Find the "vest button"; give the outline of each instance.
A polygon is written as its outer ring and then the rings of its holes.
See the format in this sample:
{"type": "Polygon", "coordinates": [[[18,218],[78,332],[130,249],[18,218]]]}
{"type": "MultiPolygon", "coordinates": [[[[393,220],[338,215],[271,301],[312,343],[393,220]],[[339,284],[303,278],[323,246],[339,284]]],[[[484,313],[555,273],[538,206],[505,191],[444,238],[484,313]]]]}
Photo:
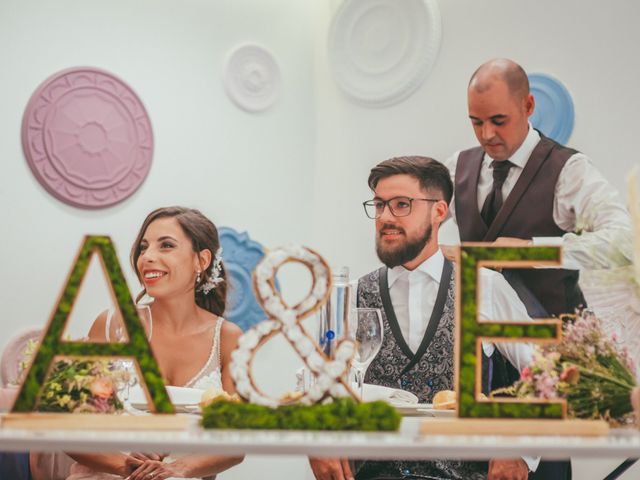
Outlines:
{"type": "Polygon", "coordinates": [[[407,380],[402,380],[401,382],[401,386],[406,387],[408,384],[407,380]]]}
{"type": "Polygon", "coordinates": [[[411,471],[408,469],[403,469],[402,472],[403,475],[407,476],[411,475],[411,471]]]}
{"type": "Polygon", "coordinates": [[[430,378],[427,382],[427,384],[429,387],[433,387],[433,382],[430,378]]]}

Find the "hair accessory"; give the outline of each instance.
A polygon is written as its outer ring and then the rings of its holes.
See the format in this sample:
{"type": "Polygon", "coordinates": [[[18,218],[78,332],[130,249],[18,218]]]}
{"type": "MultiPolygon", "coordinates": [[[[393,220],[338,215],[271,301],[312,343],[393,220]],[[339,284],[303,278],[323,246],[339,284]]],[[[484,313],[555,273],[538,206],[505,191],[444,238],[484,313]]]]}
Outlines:
{"type": "Polygon", "coordinates": [[[202,292],[205,296],[212,290],[216,288],[217,284],[218,284],[224,281],[221,275],[222,271],[222,247],[219,247],[215,254],[214,258],[213,258],[211,274],[197,289],[197,291],[202,292]]]}

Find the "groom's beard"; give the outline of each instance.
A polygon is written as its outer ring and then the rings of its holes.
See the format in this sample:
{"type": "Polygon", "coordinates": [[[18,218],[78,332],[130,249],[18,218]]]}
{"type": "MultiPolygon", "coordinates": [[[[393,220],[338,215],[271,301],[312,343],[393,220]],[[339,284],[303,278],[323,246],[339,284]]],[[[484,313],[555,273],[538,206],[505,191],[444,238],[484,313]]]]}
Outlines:
{"type": "Polygon", "coordinates": [[[415,259],[424,248],[426,244],[430,241],[432,233],[432,228],[430,224],[427,224],[425,230],[421,236],[413,240],[407,239],[403,244],[392,246],[386,246],[381,243],[382,232],[386,229],[392,229],[399,230],[406,235],[403,229],[390,225],[385,224],[381,227],[376,239],[376,253],[381,262],[390,268],[402,265],[415,259]]]}

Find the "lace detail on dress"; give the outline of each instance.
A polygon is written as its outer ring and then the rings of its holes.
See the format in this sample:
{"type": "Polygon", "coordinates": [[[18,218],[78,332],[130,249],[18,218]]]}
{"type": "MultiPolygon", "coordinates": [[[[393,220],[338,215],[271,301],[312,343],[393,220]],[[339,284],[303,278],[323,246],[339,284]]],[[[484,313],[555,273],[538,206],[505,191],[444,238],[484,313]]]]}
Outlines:
{"type": "Polygon", "coordinates": [[[190,380],[183,387],[195,388],[205,390],[214,387],[222,389],[221,369],[220,336],[221,328],[225,318],[219,317],[214,328],[215,328],[211,352],[207,361],[200,371],[190,380]]]}

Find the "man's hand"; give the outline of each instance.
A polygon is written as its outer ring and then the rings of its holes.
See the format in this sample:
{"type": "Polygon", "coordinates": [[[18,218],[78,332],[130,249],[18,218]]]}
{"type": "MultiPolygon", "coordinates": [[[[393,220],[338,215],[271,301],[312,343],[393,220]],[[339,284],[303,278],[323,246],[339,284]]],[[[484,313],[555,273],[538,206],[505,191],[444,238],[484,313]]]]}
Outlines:
{"type": "Polygon", "coordinates": [[[488,480],[527,480],[528,476],[528,465],[521,459],[492,459],[489,464],[488,480]]]}
{"type": "Polygon", "coordinates": [[[309,458],[309,462],[314,475],[317,480],[353,480],[354,478],[347,459],[329,458],[309,458]]]}
{"type": "Polygon", "coordinates": [[[493,245],[500,246],[512,247],[516,247],[531,246],[533,241],[529,239],[523,239],[511,237],[498,237],[494,243],[493,241],[493,245]]]}

